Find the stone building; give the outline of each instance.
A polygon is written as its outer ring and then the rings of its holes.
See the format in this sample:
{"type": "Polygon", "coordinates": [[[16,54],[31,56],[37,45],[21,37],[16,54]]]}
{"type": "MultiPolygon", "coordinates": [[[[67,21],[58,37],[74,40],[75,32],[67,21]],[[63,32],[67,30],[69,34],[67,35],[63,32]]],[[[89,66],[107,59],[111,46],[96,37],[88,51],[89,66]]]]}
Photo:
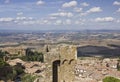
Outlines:
{"type": "Polygon", "coordinates": [[[74,46],[64,46],[60,47],[59,57],[58,60],[53,61],[53,68],[52,66],[53,70],[53,82],[73,82],[75,78],[74,69],[76,63],[77,57],[77,48],[74,46]]]}
{"type": "Polygon", "coordinates": [[[24,56],[26,51],[26,48],[19,46],[21,47],[10,47],[0,48],[0,50],[9,52],[9,55],[19,55],[24,56]]]}

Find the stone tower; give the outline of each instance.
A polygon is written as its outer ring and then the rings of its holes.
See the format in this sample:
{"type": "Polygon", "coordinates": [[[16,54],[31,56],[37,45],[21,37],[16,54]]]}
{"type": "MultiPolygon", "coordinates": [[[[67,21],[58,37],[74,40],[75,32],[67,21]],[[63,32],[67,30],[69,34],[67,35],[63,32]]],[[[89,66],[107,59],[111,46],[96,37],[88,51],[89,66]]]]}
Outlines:
{"type": "Polygon", "coordinates": [[[73,82],[74,80],[75,75],[74,74],[74,68],[76,63],[77,57],[77,48],[74,46],[64,46],[60,47],[60,49],[59,60],[54,61],[53,64],[53,82],[73,82]]]}

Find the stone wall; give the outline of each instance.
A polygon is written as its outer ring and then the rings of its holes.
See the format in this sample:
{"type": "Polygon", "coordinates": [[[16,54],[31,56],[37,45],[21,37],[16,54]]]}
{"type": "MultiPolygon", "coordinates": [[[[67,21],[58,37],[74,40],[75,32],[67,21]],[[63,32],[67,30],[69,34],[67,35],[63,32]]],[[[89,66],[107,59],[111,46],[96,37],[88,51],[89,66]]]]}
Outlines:
{"type": "Polygon", "coordinates": [[[76,64],[77,56],[77,50],[76,46],[64,45],[60,46],[59,45],[58,49],[50,51],[51,52],[47,52],[44,56],[45,56],[44,59],[45,57],[45,62],[49,64],[47,64],[46,77],[46,82],[47,82],[49,78],[49,82],[74,82],[75,75],[74,72],[74,68],[76,64]]]}
{"type": "Polygon", "coordinates": [[[9,47],[5,48],[0,48],[0,50],[9,52],[10,55],[18,55],[16,54],[23,56],[25,55],[26,49],[25,48],[17,47],[9,47]]]}
{"type": "Polygon", "coordinates": [[[60,71],[58,75],[59,75],[59,82],[73,82],[74,80],[75,75],[74,72],[74,68],[76,63],[77,57],[77,48],[74,46],[62,46],[64,47],[60,47],[60,64],[59,69],[60,71]]]}

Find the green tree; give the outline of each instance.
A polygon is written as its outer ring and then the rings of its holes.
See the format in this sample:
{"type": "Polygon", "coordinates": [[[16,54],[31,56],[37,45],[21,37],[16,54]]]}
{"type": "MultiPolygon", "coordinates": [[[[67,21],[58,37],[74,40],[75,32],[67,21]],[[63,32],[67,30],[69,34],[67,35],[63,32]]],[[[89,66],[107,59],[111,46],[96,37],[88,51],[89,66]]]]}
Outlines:
{"type": "Polygon", "coordinates": [[[118,79],[114,77],[108,76],[109,77],[105,77],[103,80],[103,82],[120,82],[120,79],[118,79]]]}
{"type": "Polygon", "coordinates": [[[38,76],[27,74],[25,74],[22,78],[22,82],[34,82],[34,81],[37,77],[38,76]]]}
{"type": "Polygon", "coordinates": [[[9,66],[9,64],[8,64],[4,61],[2,60],[4,59],[0,58],[0,67],[9,66]]]}
{"type": "Polygon", "coordinates": [[[39,61],[43,62],[44,61],[44,57],[42,53],[36,52],[37,51],[34,52],[27,50],[31,53],[33,53],[22,57],[21,58],[22,60],[27,61],[39,61]]]}
{"type": "Polygon", "coordinates": [[[24,69],[26,68],[19,63],[16,63],[18,64],[13,67],[17,74],[18,75],[22,74],[23,72],[24,74],[24,69]]]}

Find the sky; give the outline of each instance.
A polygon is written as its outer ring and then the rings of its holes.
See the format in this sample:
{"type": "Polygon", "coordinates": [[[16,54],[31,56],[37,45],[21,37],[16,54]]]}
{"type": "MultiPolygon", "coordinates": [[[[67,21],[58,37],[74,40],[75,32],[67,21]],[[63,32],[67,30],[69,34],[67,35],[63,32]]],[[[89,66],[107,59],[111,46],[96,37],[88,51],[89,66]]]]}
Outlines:
{"type": "Polygon", "coordinates": [[[113,29],[115,30],[120,29],[120,0],[0,0],[0,30],[87,30],[85,29],[89,30],[107,29],[113,29]]]}

